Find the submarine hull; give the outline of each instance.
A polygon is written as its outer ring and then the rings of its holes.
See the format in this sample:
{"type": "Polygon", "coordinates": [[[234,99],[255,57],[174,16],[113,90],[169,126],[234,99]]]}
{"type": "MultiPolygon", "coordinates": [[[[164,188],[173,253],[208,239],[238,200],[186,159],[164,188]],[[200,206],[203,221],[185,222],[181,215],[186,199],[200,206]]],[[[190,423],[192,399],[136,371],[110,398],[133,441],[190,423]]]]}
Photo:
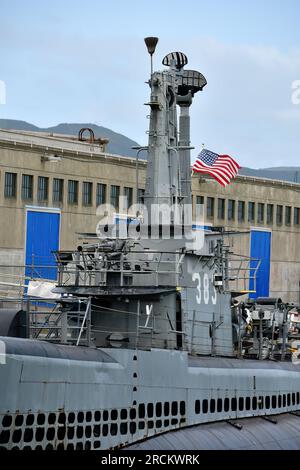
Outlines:
{"type": "Polygon", "coordinates": [[[46,344],[39,341],[13,338],[0,338],[7,346],[6,362],[0,365],[0,447],[7,449],[110,449],[126,446],[175,429],[230,420],[269,416],[300,411],[300,373],[298,364],[213,357],[192,357],[187,352],[162,350],[141,351],[109,348],[94,349],[46,344]]]}

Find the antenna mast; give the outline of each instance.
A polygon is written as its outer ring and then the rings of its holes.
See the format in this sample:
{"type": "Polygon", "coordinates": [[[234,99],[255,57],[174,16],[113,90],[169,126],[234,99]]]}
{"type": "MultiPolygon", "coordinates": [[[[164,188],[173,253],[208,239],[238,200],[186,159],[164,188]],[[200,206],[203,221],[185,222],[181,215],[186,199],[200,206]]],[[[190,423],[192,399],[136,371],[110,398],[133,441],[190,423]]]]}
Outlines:
{"type": "Polygon", "coordinates": [[[151,63],[151,77],[153,73],[153,55],[155,51],[158,42],[158,38],[156,37],[147,37],[144,39],[149,55],[150,53],[151,63]]]}

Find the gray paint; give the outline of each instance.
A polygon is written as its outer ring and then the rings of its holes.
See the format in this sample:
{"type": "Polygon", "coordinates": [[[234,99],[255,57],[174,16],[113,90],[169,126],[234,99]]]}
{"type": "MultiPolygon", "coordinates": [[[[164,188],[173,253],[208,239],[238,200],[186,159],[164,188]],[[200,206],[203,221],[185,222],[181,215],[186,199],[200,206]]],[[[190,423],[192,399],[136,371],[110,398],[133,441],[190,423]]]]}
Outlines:
{"type": "MultiPolygon", "coordinates": [[[[101,240],[73,253],[69,263],[60,265],[59,291],[70,296],[74,309],[68,326],[68,309],[60,310],[64,335],[54,337],[60,345],[38,340],[3,339],[7,346],[6,364],[0,365],[0,444],[7,448],[34,448],[51,446],[56,449],[66,446],[108,449],[127,445],[164,432],[195,425],[220,422],[210,433],[223,440],[223,420],[266,416],[297,411],[300,407],[300,370],[298,364],[236,359],[237,351],[232,339],[232,329],[234,318],[229,288],[227,248],[222,245],[223,239],[219,232],[205,235],[204,244],[196,249],[187,248],[184,239],[146,239],[128,236],[123,240],[101,240]],[[79,305],[84,304],[86,310],[77,309],[78,323],[83,321],[84,311],[88,313],[89,347],[72,346],[79,338],[72,336],[77,299],[79,305]],[[223,281],[219,285],[214,281],[217,273],[223,281]],[[40,425],[41,414],[45,424],[40,425]],[[26,419],[22,424],[18,423],[21,418],[26,419]]],[[[174,63],[168,71],[156,72],[151,76],[149,159],[146,187],[146,206],[158,201],[172,204],[175,197],[182,210],[185,194],[190,194],[187,170],[189,151],[177,142],[176,98],[189,104],[195,91],[192,85],[187,95],[180,96],[177,79],[186,77],[174,63]],[[179,166],[176,150],[182,162],[182,173],[179,166]]],[[[180,143],[189,143],[189,123],[187,110],[181,110],[180,143]]],[[[227,444],[241,445],[232,431],[227,444]]],[[[45,328],[45,323],[41,323],[41,333],[45,328]]],[[[181,442],[188,443],[184,434],[181,442]]]]}
{"type": "Polygon", "coordinates": [[[7,355],[22,356],[35,356],[39,358],[45,358],[62,359],[99,362],[115,362],[108,355],[96,349],[92,348],[68,346],[53,344],[42,341],[16,338],[0,337],[0,341],[5,344],[5,350],[7,355]]]}
{"type": "Polygon", "coordinates": [[[127,450],[165,450],[169,451],[180,450],[255,450],[299,450],[300,446],[300,417],[287,414],[276,416],[277,425],[260,418],[246,418],[235,422],[243,426],[241,430],[225,422],[208,424],[204,424],[177,431],[173,431],[129,446],[127,450]]]}

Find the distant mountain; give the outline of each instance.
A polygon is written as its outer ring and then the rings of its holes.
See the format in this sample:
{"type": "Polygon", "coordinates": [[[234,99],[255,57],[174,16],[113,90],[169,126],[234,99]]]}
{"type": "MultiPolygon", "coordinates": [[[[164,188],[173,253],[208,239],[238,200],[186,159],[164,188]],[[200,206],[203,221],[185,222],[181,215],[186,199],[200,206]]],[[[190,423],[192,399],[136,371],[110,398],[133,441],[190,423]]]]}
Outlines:
{"type": "Polygon", "coordinates": [[[52,127],[44,128],[40,128],[24,121],[5,119],[0,119],[0,128],[5,129],[23,130],[28,131],[41,132],[45,132],[61,134],[78,135],[79,129],[86,127],[90,128],[94,131],[96,139],[97,138],[101,137],[109,139],[109,143],[106,150],[110,153],[125,156],[132,157],[136,157],[136,151],[131,148],[133,146],[138,146],[139,144],[123,135],[104,127],[89,123],[62,123],[52,127]]]}
{"type": "Polygon", "coordinates": [[[278,171],[286,171],[284,170],[293,171],[299,171],[300,167],[291,167],[285,166],[283,167],[275,167],[265,168],[265,170],[278,171]]]}
{"type": "Polygon", "coordinates": [[[300,183],[300,167],[276,167],[257,169],[253,169],[245,167],[239,170],[239,174],[247,176],[251,176],[255,177],[264,178],[276,179],[280,180],[300,183]]]}
{"type": "Polygon", "coordinates": [[[43,130],[36,126],[25,121],[8,119],[0,119],[0,128],[3,129],[19,130],[32,131],[38,132],[43,130]]]}
{"type": "MultiPolygon", "coordinates": [[[[101,137],[110,139],[106,150],[110,153],[124,156],[135,157],[137,152],[130,147],[139,145],[136,142],[123,135],[104,127],[89,123],[62,123],[52,127],[44,128],[40,128],[32,124],[20,120],[0,119],[0,128],[5,129],[10,129],[40,132],[45,132],[61,134],[78,135],[78,131],[84,127],[88,127],[92,128],[97,138],[101,137]]],[[[264,178],[277,179],[287,181],[300,183],[300,167],[276,167],[257,169],[253,169],[245,167],[238,171],[240,175],[250,176],[264,178]]],[[[142,152],[139,158],[145,158],[145,153],[142,152]]]]}

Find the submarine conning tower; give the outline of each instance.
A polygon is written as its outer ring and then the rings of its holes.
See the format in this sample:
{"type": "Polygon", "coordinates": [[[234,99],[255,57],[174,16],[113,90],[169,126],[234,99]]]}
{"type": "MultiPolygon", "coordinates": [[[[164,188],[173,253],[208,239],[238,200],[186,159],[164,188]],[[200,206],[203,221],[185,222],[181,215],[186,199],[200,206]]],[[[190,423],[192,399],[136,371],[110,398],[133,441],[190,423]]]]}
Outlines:
{"type": "MultiPolygon", "coordinates": [[[[146,38],[145,42],[151,57],[150,98],[147,104],[150,108],[149,137],[148,147],[138,147],[136,162],[136,176],[138,184],[138,155],[141,150],[148,150],[148,160],[143,215],[138,207],[139,217],[133,206],[132,215],[122,223],[109,225],[109,217],[103,217],[99,223],[102,229],[92,242],[90,237],[73,252],[58,252],[58,284],[53,293],[63,294],[62,318],[70,327],[64,329],[59,338],[59,342],[100,347],[183,350],[192,355],[236,356],[238,347],[237,337],[242,330],[237,322],[238,315],[232,314],[232,293],[228,281],[239,280],[238,273],[230,271],[228,246],[224,245],[224,233],[216,229],[206,230],[197,219],[196,227],[192,227],[190,145],[190,121],[189,110],[196,93],[206,85],[206,80],[200,72],[185,69],[189,59],[182,52],[173,52],[166,55],[162,62],[166,68],[162,71],[152,71],[152,58],[158,38],[146,38]],[[74,318],[82,322],[78,333],[73,325],[74,318]],[[74,315],[74,308],[80,313],[74,315]]],[[[55,328],[49,335],[57,340],[55,328]]],[[[240,289],[235,295],[244,295],[245,291],[240,289]]]]}
{"type": "MultiPolygon", "coordinates": [[[[154,38],[146,38],[145,42],[151,57],[151,76],[148,83],[151,89],[150,101],[146,103],[151,109],[150,118],[148,152],[148,163],[144,201],[148,214],[149,225],[164,223],[159,218],[158,208],[164,205],[177,208],[179,217],[178,224],[191,225],[191,212],[187,211],[185,216],[188,220],[183,220],[183,207],[191,205],[191,181],[190,150],[194,147],[190,147],[190,122],[189,109],[192,103],[194,95],[206,85],[206,80],[200,72],[184,69],[188,62],[186,55],[181,52],[173,52],[166,55],[161,63],[168,68],[162,71],[152,73],[152,58],[158,39],[154,38]],[[179,126],[177,116],[177,105],[180,109],[179,126]]],[[[171,220],[171,225],[175,223],[171,220]]]]}

